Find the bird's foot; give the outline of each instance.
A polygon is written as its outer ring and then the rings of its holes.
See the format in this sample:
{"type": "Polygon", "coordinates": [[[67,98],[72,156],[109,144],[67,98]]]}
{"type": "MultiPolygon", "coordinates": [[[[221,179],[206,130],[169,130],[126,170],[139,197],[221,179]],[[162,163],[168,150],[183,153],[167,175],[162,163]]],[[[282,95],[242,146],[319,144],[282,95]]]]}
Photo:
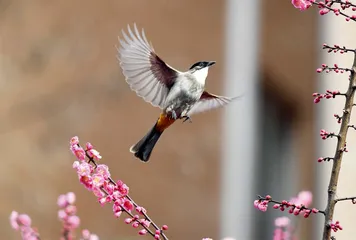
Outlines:
{"type": "Polygon", "coordinates": [[[183,119],[184,117],[183,123],[189,120],[189,123],[192,123],[192,119],[188,116],[184,116],[183,119]]]}

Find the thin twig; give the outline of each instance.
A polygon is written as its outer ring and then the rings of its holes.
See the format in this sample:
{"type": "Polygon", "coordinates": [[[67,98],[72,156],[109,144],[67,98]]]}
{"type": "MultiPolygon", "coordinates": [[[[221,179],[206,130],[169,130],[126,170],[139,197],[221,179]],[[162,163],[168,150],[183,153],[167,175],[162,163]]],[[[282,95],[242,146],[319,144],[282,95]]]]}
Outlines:
{"type": "Polygon", "coordinates": [[[343,198],[335,199],[335,202],[346,201],[350,201],[354,204],[356,204],[356,197],[347,197],[343,198]]]}
{"type": "Polygon", "coordinates": [[[356,131],[356,126],[354,125],[350,125],[347,127],[355,129],[356,131]]]}

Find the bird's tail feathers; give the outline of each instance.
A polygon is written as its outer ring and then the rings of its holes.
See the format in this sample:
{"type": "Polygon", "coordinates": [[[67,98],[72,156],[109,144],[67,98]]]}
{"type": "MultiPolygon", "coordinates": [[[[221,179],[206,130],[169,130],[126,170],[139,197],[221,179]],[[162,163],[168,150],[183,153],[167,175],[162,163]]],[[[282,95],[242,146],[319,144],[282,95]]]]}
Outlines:
{"type": "Polygon", "coordinates": [[[164,131],[157,128],[157,122],[152,128],[143,138],[130,148],[130,152],[134,153],[134,155],[142,161],[144,162],[148,162],[152,151],[155,145],[163,132],[164,131]]]}

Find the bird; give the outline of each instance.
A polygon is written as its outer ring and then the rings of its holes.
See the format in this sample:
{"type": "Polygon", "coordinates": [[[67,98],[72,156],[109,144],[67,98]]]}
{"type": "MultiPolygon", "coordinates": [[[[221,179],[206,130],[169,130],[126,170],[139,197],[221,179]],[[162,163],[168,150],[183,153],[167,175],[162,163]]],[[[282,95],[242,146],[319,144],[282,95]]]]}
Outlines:
{"type": "Polygon", "coordinates": [[[156,107],[160,108],[161,112],[153,127],[149,130],[147,134],[135,144],[130,147],[130,151],[136,157],[144,162],[148,162],[154,147],[164,131],[174,123],[177,119],[182,119],[191,121],[191,115],[200,113],[226,105],[236,98],[214,95],[205,90],[205,84],[209,68],[215,64],[215,61],[200,61],[195,63],[185,72],[180,71],[170,66],[158,56],[151,43],[149,43],[145,35],[144,28],[140,33],[135,23],[132,31],[130,25],[126,26],[128,34],[122,29],[122,38],[118,37],[120,45],[117,49],[117,57],[126,81],[132,90],[145,101],[156,107]]]}

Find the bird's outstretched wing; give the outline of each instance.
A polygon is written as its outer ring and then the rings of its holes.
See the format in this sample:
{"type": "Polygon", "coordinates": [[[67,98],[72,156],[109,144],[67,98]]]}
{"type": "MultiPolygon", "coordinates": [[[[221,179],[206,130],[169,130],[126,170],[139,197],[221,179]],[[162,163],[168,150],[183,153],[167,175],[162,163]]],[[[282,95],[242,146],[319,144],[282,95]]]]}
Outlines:
{"type": "Polygon", "coordinates": [[[148,42],[143,30],[141,36],[135,23],[134,26],[134,33],[128,25],[128,30],[129,36],[123,31],[122,31],[124,39],[119,39],[121,47],[118,50],[118,58],[126,80],[132,90],[135,91],[138,96],[142,97],[145,101],[150,103],[154,106],[157,106],[163,109],[167,95],[177,76],[180,72],[174,69],[165,63],[154,51],[153,47],[148,42]]]}
{"type": "Polygon", "coordinates": [[[224,106],[231,102],[232,101],[237,98],[231,98],[223,96],[219,96],[211,94],[205,91],[204,91],[199,100],[193,106],[188,113],[189,116],[199,113],[207,111],[224,106]]]}

